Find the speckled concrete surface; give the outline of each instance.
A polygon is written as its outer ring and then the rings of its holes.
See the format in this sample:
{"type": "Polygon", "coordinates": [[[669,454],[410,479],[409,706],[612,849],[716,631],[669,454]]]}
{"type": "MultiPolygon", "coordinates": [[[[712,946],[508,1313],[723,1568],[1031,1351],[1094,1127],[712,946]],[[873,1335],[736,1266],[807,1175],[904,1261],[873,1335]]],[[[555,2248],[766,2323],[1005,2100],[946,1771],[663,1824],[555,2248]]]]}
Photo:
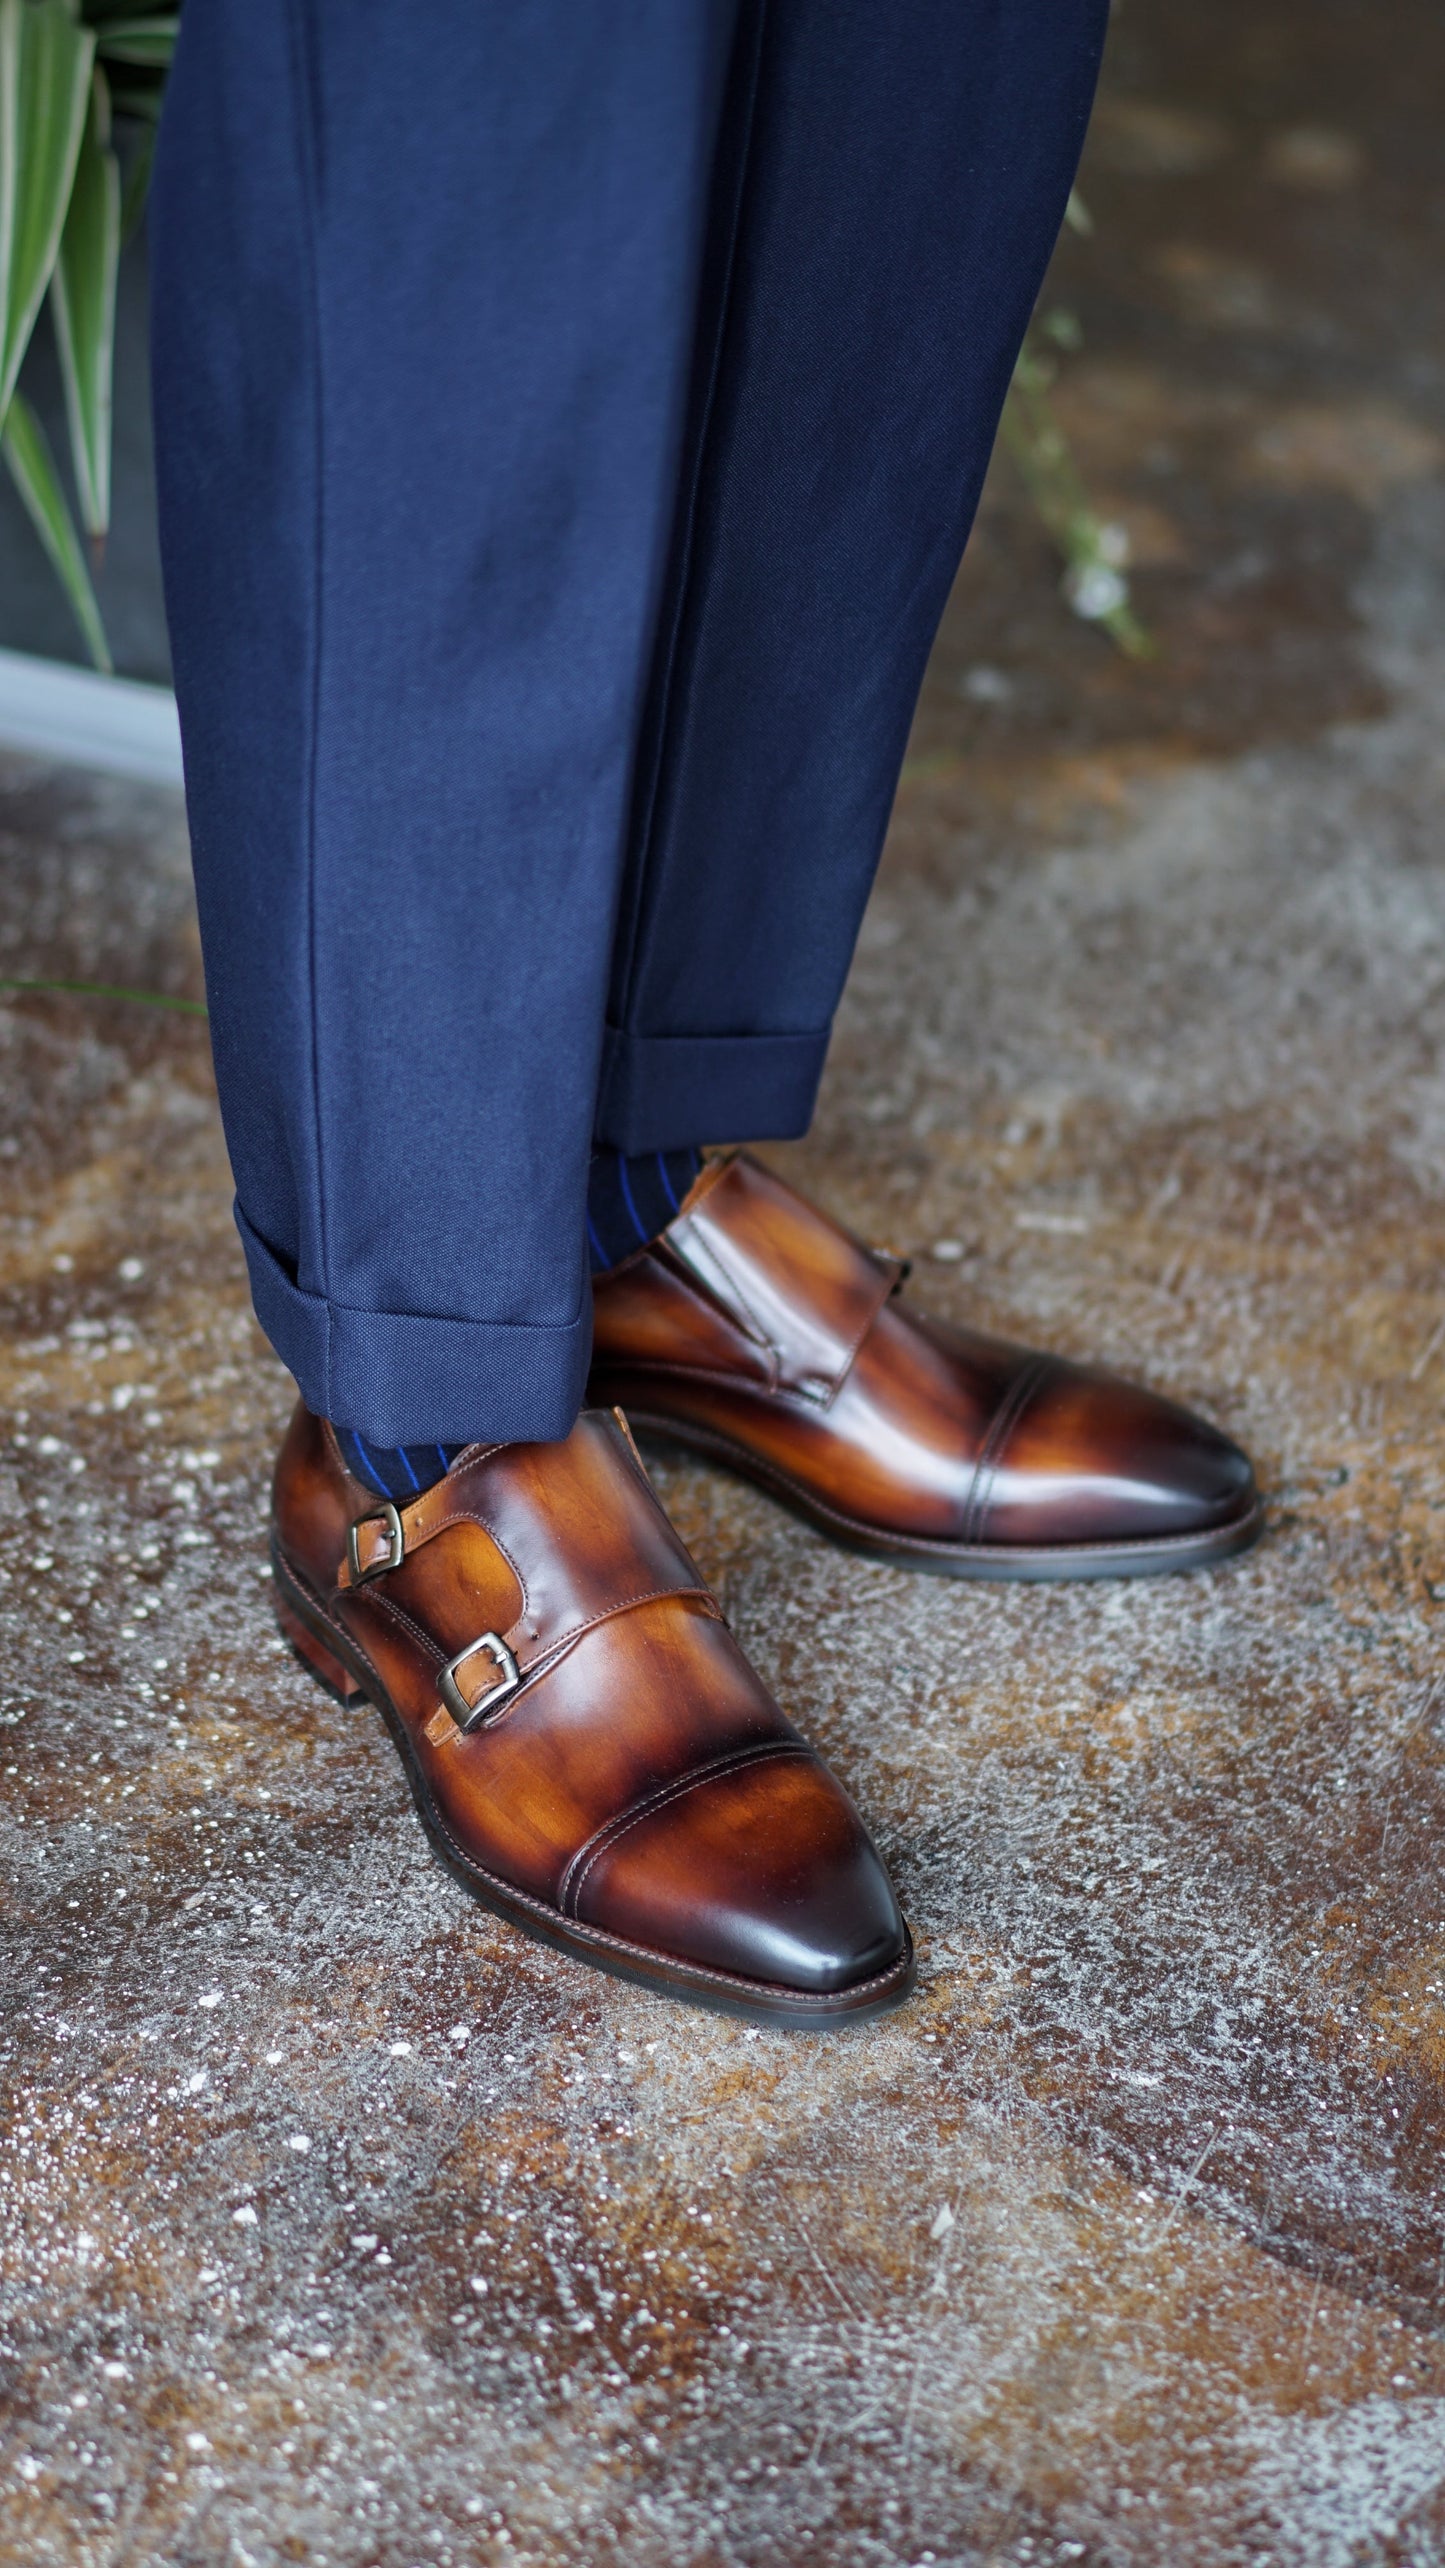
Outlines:
{"type": "MultiPolygon", "coordinates": [[[[761,1667],[854,1788],[892,1864],[923,1951],[920,1995],[891,2023],[827,2039],[748,2033],[596,1979],[473,1910],[429,1858],[380,1724],[320,1694],[272,1636],[264,1562],[264,1485],[289,1391],[248,1318],[200,1027],[132,1009],[34,997],[0,1007],[0,1756],[6,1886],[0,2555],[29,2567],[430,2568],[510,2561],[668,2568],[1078,2562],[1090,2568],[1422,2568],[1445,2559],[1445,1679],[1438,1630],[1444,1593],[1445,889],[1439,858],[1445,622],[1438,208],[1417,182],[1435,152],[1445,30],[1425,6],[1358,7],[1130,4],[1085,182],[1099,234],[1060,263],[1088,331],[1065,401],[1095,480],[1134,528],[1158,661],[1129,668],[1057,611],[1037,537],[1001,474],[941,641],[814,1137],[779,1157],[859,1227],[916,1255],[914,1289],[942,1309],[1121,1361],[1201,1402],[1254,1446],[1273,1497],[1269,1538],[1248,1562],[1196,1580],[1039,1591],[951,1587],[840,1558],[757,1496],[664,1455],[657,1478],[761,1667]]],[[[195,989],[182,822],[168,802],[12,764],[2,771],[0,969],[195,989]]]]}

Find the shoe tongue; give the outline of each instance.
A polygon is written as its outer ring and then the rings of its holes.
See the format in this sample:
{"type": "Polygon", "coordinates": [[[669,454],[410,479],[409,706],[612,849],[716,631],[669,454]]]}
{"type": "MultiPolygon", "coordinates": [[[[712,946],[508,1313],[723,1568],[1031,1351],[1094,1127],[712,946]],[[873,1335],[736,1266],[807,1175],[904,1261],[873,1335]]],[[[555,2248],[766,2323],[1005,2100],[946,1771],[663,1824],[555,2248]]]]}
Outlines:
{"type": "Polygon", "coordinates": [[[768,1352],[777,1384],[812,1400],[827,1401],[846,1373],[858,1346],[897,1279],[898,1262],[875,1255],[756,1160],[739,1153],[704,1192],[689,1199],[664,1236],[668,1250],[748,1339],[768,1352]]]}

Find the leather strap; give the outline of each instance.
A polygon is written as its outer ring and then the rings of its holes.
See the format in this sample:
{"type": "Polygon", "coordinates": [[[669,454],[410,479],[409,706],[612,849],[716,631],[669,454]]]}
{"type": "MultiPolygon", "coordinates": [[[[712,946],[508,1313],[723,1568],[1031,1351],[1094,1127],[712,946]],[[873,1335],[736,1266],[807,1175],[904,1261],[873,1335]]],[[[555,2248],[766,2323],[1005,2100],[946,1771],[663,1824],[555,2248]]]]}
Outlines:
{"type": "Polygon", "coordinates": [[[743,1152],[720,1164],[711,1183],[694,1189],[652,1253],[673,1262],[767,1361],[770,1386],[826,1406],[846,1377],[862,1340],[901,1280],[903,1260],[865,1247],[743,1152]]]}
{"type": "MultiPolygon", "coordinates": [[[[494,1692],[500,1697],[499,1711],[510,1707],[534,1676],[555,1664],[588,1633],[626,1613],[651,1603],[681,1598],[699,1606],[711,1619],[723,1621],[721,1607],[708,1589],[698,1586],[689,1588],[670,1587],[624,1596],[606,1608],[556,1633],[536,1637],[536,1645],[529,1655],[523,1648],[514,1651],[518,1683],[484,1688],[472,1706],[474,1713],[480,1704],[484,1717],[477,1727],[487,1727],[485,1708],[487,1695],[494,1692]]],[[[442,1702],[425,1726],[424,1736],[437,1747],[473,1734],[457,1725],[449,1708],[442,1702]]],[[[480,1648],[486,1635],[471,1644],[473,1653],[480,1648]]],[[[510,1646],[513,1634],[495,1636],[510,1646]]],[[[513,1626],[514,1634],[524,1627],[513,1626]]]]}
{"type": "MultiPolygon", "coordinates": [[[[721,1611],[673,1529],[659,1513],[625,1421],[617,1411],[585,1413],[568,1443],[565,1462],[554,1458],[544,1478],[549,1505],[538,1509],[538,1460],[555,1448],[491,1444],[467,1448],[443,1479],[402,1506],[377,1501],[353,1522],[337,1581],[339,1591],[405,1622],[428,1649],[437,1647],[404,1584],[399,1591],[394,1576],[425,1545],[452,1529],[485,1553],[471,1564],[479,1596],[500,1589],[517,1601],[509,1623],[473,1636],[465,1656],[480,1650],[511,1664],[516,1681],[500,1685],[498,1715],[523,1684],[595,1628],[643,1605],[677,1597],[715,1618],[721,1611]],[[557,1524],[567,1524],[567,1540],[557,1541],[557,1524]]],[[[446,1711],[440,1737],[454,1725],[446,1711]]]]}
{"type": "MultiPolygon", "coordinates": [[[[478,1514],[482,1476],[487,1462],[502,1448],[495,1444],[468,1448],[442,1479],[394,1511],[402,1530],[403,1559],[452,1525],[467,1522],[485,1531],[478,1514]]],[[[351,1530],[359,1577],[353,1577],[350,1558],[343,1559],[336,1584],[344,1591],[360,1585],[400,1564],[394,1553],[392,1511],[384,1501],[355,1522],[351,1530]]]]}

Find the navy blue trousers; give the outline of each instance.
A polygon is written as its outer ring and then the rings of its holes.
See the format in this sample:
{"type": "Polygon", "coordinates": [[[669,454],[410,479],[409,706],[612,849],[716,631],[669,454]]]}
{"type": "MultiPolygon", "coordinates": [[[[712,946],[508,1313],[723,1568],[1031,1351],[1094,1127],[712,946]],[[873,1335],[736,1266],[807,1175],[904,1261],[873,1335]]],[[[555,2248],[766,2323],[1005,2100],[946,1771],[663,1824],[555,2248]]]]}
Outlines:
{"type": "Polygon", "coordinates": [[[583,1199],[594,1137],[633,1151],[803,1131],[876,864],[925,659],[966,539],[1012,364],[1060,221],[1091,101],[1107,0],[304,0],[187,0],[155,174],[153,350],[162,543],[218,1084],[257,1315],[312,1406],[381,1443],[564,1435],[583,1393],[591,1329],[583,1199]]]}

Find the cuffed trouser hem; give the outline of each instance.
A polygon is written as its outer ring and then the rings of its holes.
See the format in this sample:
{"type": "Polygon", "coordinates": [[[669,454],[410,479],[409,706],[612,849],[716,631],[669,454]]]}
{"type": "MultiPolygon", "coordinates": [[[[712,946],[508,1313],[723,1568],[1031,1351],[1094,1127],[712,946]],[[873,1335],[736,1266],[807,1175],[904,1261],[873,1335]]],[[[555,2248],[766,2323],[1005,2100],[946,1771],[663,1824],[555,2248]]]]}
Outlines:
{"type": "Polygon", "coordinates": [[[831,1032],[735,1036],[644,1036],[607,1028],[595,1130],[597,1138],[624,1152],[668,1150],[706,1142],[795,1138],[805,1133],[811,1120],[831,1032]]]}
{"type": "Polygon", "coordinates": [[[245,1252],[257,1320],[312,1410],[385,1446],[434,1442],[557,1440],[569,1435],[582,1401],[590,1362],[592,1314],[590,1290],[574,1322],[556,1327],[443,1318],[354,1308],[302,1291],[236,1205],[235,1216],[245,1252]]]}

